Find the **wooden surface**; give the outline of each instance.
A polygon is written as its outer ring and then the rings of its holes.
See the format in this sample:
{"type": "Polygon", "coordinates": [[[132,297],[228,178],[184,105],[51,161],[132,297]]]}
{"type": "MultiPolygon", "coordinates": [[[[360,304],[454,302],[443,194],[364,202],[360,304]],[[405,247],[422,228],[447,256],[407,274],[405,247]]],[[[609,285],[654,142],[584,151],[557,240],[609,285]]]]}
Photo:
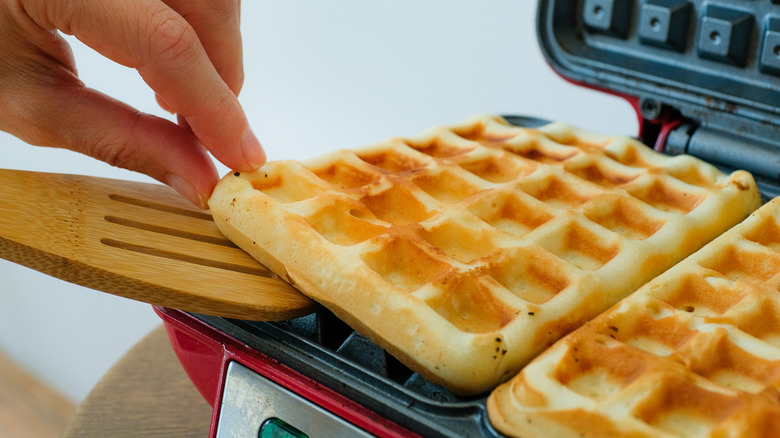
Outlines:
{"type": "Polygon", "coordinates": [[[82,176],[0,169],[0,197],[4,202],[0,215],[0,257],[73,283],[147,303],[210,315],[257,320],[283,320],[309,313],[316,307],[313,302],[223,236],[209,214],[189,204],[171,189],[164,185],[82,176]]]}
{"type": "Polygon", "coordinates": [[[35,378],[7,357],[0,355],[0,438],[26,438],[30,437],[45,438],[54,438],[59,437],[76,408],[73,403],[35,378]]]}
{"type": "Polygon", "coordinates": [[[129,351],[100,381],[77,409],[64,433],[62,438],[87,437],[110,437],[114,438],[135,437],[206,437],[209,431],[212,409],[199,393],[189,379],[175,356],[164,330],[161,326],[152,332],[129,351]]]}

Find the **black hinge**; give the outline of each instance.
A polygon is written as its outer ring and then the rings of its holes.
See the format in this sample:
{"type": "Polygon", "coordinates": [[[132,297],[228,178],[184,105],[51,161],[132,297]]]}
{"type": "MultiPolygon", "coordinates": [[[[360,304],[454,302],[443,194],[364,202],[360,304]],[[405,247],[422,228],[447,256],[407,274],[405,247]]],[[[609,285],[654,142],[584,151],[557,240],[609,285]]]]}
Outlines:
{"type": "Polygon", "coordinates": [[[772,144],[762,141],[712,129],[707,127],[698,127],[691,123],[682,122],[669,133],[664,151],[668,154],[673,155],[685,153],[706,161],[723,169],[743,169],[754,175],[764,190],[766,196],[776,196],[780,189],[780,145],[772,144]]]}

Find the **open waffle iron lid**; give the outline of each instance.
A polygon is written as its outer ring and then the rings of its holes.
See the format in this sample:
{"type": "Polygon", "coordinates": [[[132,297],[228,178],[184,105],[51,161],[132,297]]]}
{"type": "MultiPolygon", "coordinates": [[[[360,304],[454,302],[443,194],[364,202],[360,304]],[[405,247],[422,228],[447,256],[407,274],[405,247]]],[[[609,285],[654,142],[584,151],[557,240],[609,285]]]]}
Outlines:
{"type": "Polygon", "coordinates": [[[780,1],[643,0],[539,0],[537,32],[542,53],[556,72],[572,82],[625,97],[634,104],[640,119],[640,140],[669,154],[688,153],[725,169],[742,168],[754,174],[766,197],[776,196],[780,175],[780,1]]]}

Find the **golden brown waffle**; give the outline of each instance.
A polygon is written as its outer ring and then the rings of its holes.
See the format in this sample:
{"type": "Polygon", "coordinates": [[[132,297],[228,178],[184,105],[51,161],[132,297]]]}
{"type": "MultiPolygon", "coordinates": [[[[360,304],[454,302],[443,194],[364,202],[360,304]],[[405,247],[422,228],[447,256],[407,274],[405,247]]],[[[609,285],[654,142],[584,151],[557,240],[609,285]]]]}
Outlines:
{"type": "Polygon", "coordinates": [[[590,134],[562,124],[552,124],[537,130],[509,126],[502,118],[481,115],[458,125],[433,129],[415,138],[398,138],[359,150],[338,152],[305,162],[270,162],[255,173],[228,174],[217,187],[209,204],[221,232],[263,263],[428,379],[462,395],[484,392],[515,374],[525,363],[554,342],[744,218],[761,203],[753,178],[742,170],[726,177],[708,164],[687,156],[666,157],[631,139],[590,134]]]}
{"type": "Polygon", "coordinates": [[[707,437],[773,437],[780,433],[780,197],[760,209],[739,225],[652,281],[599,317],[564,338],[534,360],[518,375],[491,394],[488,403],[490,419],[498,429],[509,435],[528,437],[676,436],[707,437]]]}

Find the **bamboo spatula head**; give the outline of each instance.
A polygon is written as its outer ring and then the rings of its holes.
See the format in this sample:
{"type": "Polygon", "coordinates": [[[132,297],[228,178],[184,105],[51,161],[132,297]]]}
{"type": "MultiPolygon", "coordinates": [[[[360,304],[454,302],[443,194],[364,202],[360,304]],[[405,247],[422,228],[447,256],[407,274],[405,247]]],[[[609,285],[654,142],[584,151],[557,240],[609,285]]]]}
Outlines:
{"type": "Polygon", "coordinates": [[[225,317],[256,320],[281,320],[308,314],[316,308],[316,304],[233,244],[219,232],[209,214],[190,205],[171,189],[162,185],[83,176],[32,172],[0,169],[0,195],[4,201],[0,213],[0,257],[75,284],[151,304],[193,312],[225,317]]]}

